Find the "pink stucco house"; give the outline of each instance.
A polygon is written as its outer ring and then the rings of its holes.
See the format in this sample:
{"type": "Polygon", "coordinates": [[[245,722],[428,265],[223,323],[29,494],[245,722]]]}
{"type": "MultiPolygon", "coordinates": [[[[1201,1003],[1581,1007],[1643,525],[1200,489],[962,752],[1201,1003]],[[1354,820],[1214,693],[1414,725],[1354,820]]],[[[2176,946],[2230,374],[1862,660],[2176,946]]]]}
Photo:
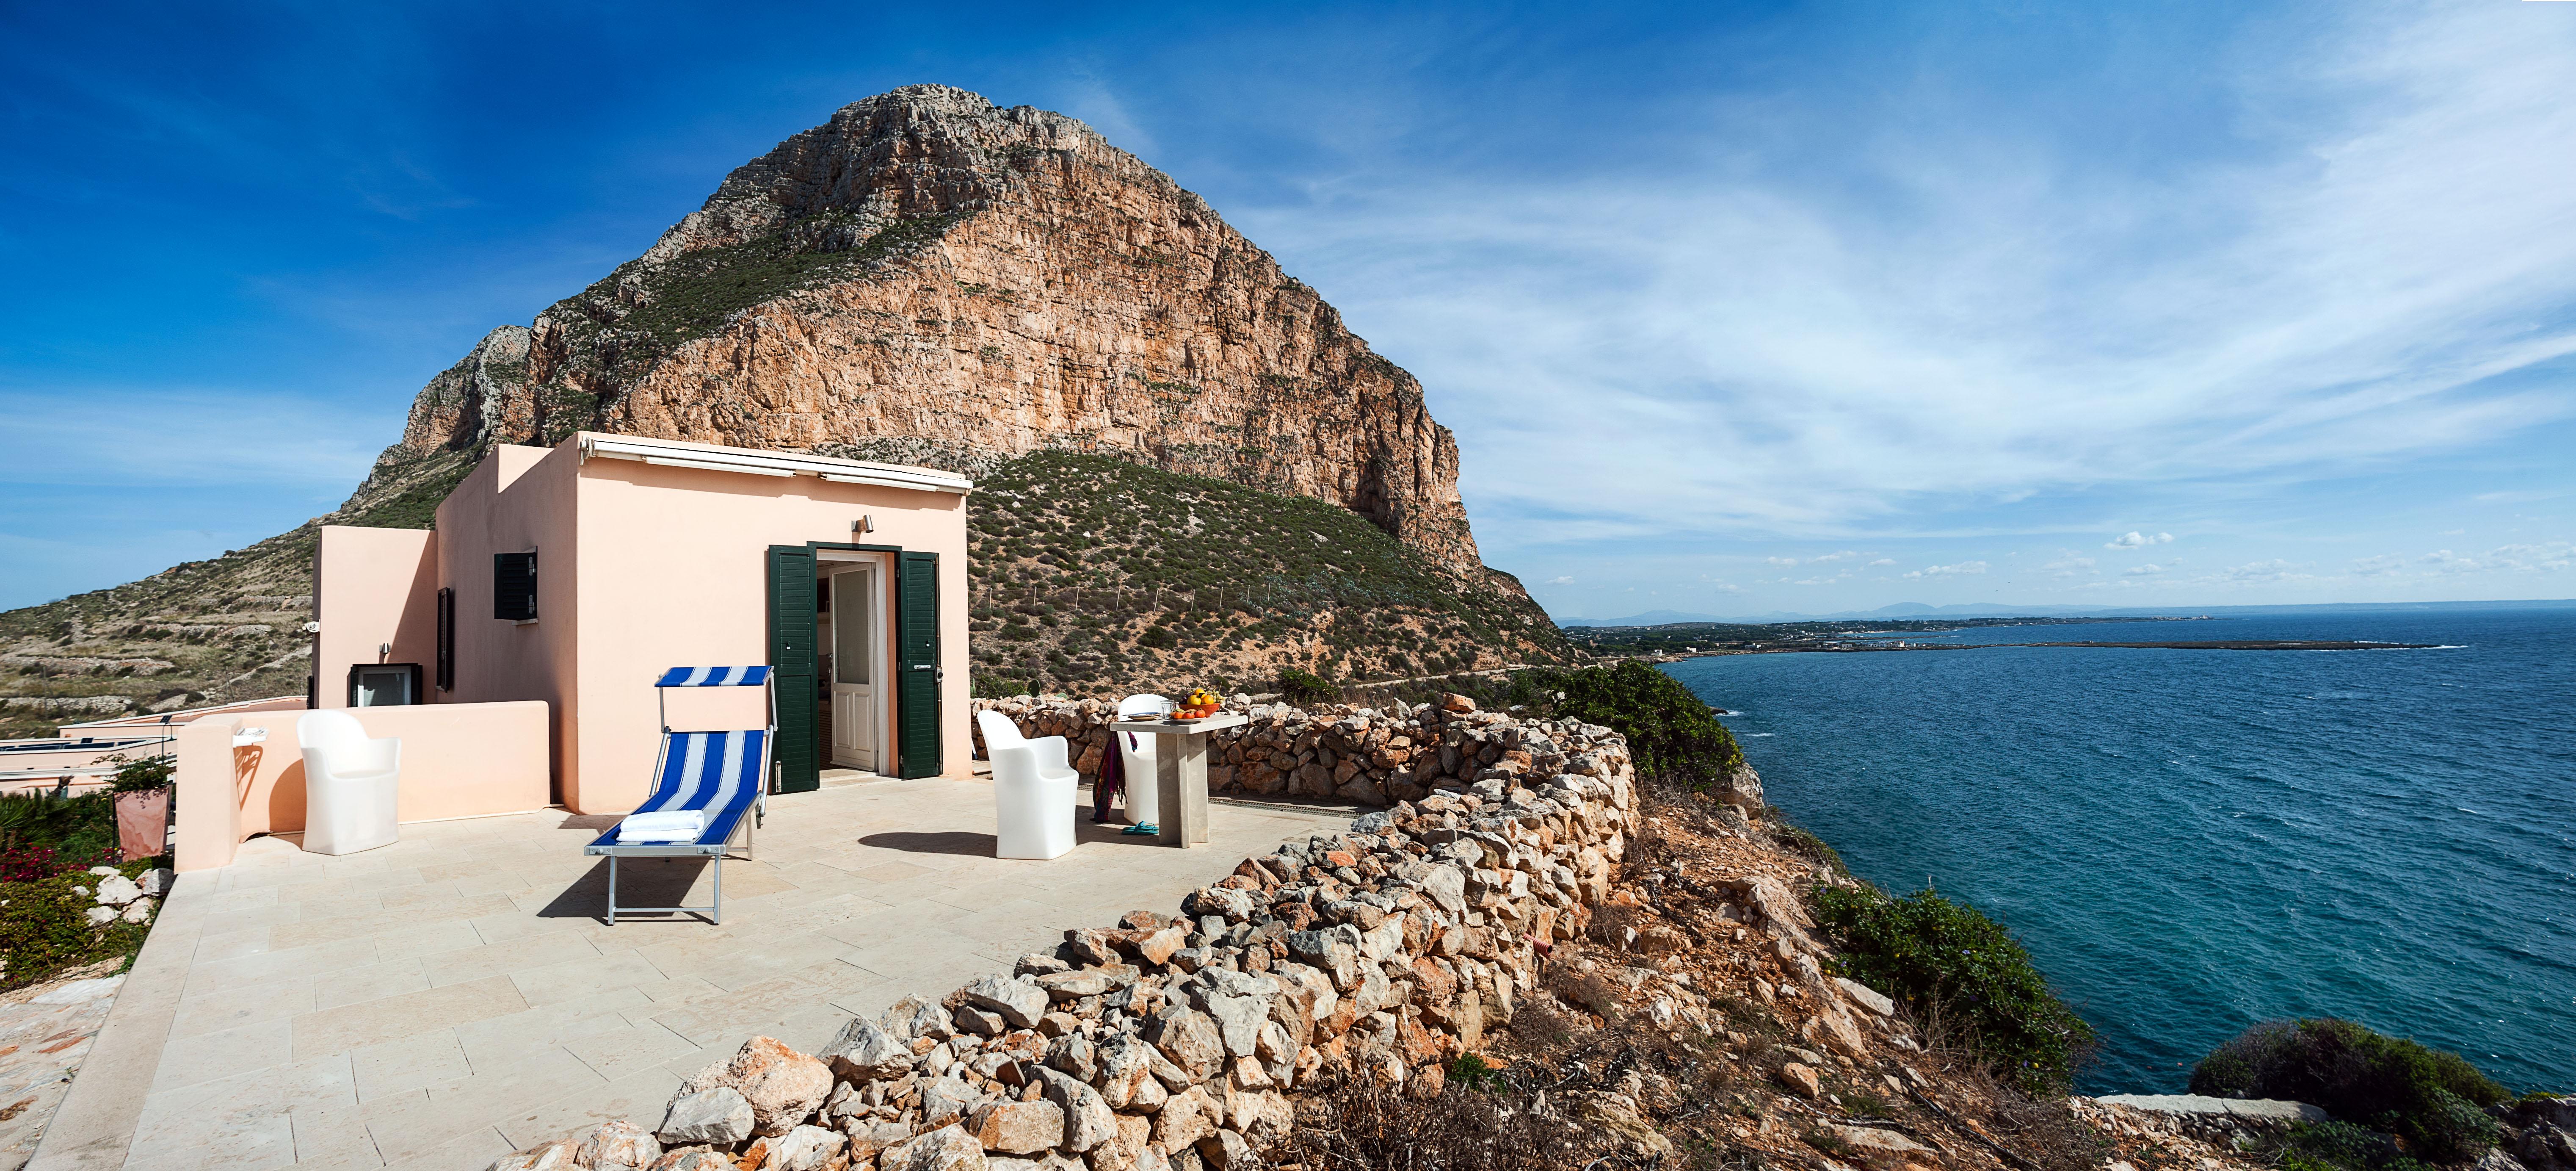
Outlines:
{"type": "MultiPolygon", "coordinates": [[[[433,531],[326,526],[321,531],[315,598],[313,703],[324,708],[545,702],[551,798],[577,813],[624,813],[646,796],[660,735],[653,680],[668,666],[775,664],[780,712],[773,785],[780,793],[812,789],[830,768],[904,777],[965,774],[969,770],[966,479],[941,470],[583,432],[551,448],[499,445],[439,506],[433,531]]],[[[672,706],[674,727],[755,727],[764,721],[758,690],[723,689],[672,706]]],[[[406,773],[405,787],[441,783],[406,773]]]]}

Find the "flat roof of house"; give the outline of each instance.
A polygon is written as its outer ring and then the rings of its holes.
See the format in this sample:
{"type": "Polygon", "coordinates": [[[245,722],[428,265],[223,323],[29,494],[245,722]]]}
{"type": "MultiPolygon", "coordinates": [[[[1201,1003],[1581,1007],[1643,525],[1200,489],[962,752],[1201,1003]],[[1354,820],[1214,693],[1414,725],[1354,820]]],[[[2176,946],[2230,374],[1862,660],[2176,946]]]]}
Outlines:
{"type": "Polygon", "coordinates": [[[973,482],[965,476],[935,468],[840,459],[804,453],[765,451],[672,440],[584,433],[578,440],[583,462],[595,457],[634,460],[654,465],[683,467],[777,477],[811,475],[827,481],[961,494],[971,493],[973,482]]]}

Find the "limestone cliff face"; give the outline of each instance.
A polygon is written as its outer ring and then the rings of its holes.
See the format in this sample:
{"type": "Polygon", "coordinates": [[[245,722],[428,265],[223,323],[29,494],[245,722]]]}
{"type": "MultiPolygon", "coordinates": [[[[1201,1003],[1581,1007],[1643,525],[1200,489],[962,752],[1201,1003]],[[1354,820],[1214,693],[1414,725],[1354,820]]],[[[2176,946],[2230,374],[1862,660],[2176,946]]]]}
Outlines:
{"type": "Polygon", "coordinates": [[[1452,434],[1429,416],[1420,384],[1344,328],[1338,313],[1189,192],[1073,119],[940,86],[911,86],[856,103],[741,168],[640,258],[542,314],[529,329],[500,329],[423,391],[402,441],[379,466],[379,479],[496,441],[544,442],[579,428],[762,448],[799,449],[973,468],[1042,449],[1071,448],[1333,502],[1363,515],[1454,574],[1519,595],[1518,583],[1482,568],[1456,487],[1458,454],[1452,434]]]}

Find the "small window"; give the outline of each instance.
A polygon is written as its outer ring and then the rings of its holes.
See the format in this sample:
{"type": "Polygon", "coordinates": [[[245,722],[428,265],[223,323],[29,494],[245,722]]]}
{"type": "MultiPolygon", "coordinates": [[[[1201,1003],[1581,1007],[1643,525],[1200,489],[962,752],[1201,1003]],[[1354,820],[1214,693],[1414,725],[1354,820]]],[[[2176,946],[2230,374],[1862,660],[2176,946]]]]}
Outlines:
{"type": "Polygon", "coordinates": [[[518,621],[535,621],[538,616],[537,554],[534,550],[522,553],[503,553],[495,555],[494,584],[494,617],[499,620],[518,621]]]}
{"type": "Polygon", "coordinates": [[[436,593],[435,685],[439,691],[453,691],[455,679],[455,620],[454,589],[441,587],[436,593]]]}
{"type": "Polygon", "coordinates": [[[415,663],[352,665],[349,677],[349,704],[353,707],[400,706],[419,703],[420,666],[415,663]]]}

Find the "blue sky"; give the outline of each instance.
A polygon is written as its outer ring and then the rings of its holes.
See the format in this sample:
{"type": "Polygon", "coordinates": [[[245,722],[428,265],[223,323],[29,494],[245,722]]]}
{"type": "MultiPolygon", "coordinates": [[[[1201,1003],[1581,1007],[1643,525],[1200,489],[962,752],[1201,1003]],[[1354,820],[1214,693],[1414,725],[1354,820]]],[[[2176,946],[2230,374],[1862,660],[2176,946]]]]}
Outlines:
{"type": "Polygon", "coordinates": [[[737,165],[857,97],[927,80],[1072,113],[1200,193],[1421,379],[1464,450],[1463,487],[1485,552],[1561,616],[1850,610],[1901,601],[2167,605],[2576,596],[2576,46],[2576,4],[2471,4],[1416,6],[1147,14],[1070,6],[512,5],[6,6],[0,28],[0,606],[27,605],[247,544],[334,507],[396,433],[413,391],[496,324],[520,322],[646,247],[737,165]]]}

